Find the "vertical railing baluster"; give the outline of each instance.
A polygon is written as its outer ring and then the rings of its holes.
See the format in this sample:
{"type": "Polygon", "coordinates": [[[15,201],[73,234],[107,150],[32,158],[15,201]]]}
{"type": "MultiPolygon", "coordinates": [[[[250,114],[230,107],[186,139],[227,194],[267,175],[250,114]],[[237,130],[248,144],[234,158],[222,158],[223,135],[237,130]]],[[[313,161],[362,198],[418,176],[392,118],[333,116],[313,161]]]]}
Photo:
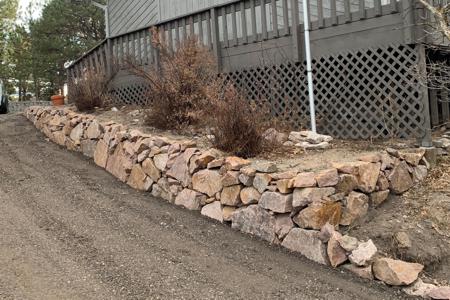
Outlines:
{"type": "Polygon", "coordinates": [[[374,0],[374,4],[375,16],[381,16],[382,14],[382,5],[381,0],[374,0]]]}
{"type": "Polygon", "coordinates": [[[247,23],[245,4],[245,1],[241,1],[240,6],[241,15],[242,33],[243,43],[246,44],[248,43],[247,23]]]}
{"type": "Polygon", "coordinates": [[[324,26],[324,21],[323,4],[323,0],[317,0],[318,18],[318,28],[323,28],[324,26]]]}
{"type": "Polygon", "coordinates": [[[283,13],[283,17],[284,35],[288,36],[290,34],[289,17],[289,13],[288,0],[282,0],[283,13]]]}
{"type": "Polygon", "coordinates": [[[168,38],[167,44],[169,48],[169,51],[174,52],[175,52],[174,46],[173,43],[173,38],[172,27],[172,23],[167,23],[165,27],[166,28],[168,33],[167,36],[167,40],[168,38]]]}
{"type": "Polygon", "coordinates": [[[222,7],[222,23],[223,39],[224,45],[225,47],[229,47],[228,34],[227,16],[226,12],[226,8],[224,7],[222,7]]]}
{"type": "Polygon", "coordinates": [[[233,42],[233,46],[237,46],[238,44],[238,40],[237,23],[236,12],[236,8],[235,4],[232,4],[231,7],[231,12],[232,26],[233,42]]]}
{"type": "Polygon", "coordinates": [[[148,30],[145,30],[141,33],[143,33],[143,65],[147,65],[149,64],[148,49],[148,38],[147,40],[148,35],[147,34],[148,30]]]}
{"type": "Polygon", "coordinates": [[[206,14],[206,26],[208,42],[207,43],[209,44],[207,44],[210,49],[213,49],[212,35],[211,22],[211,16],[210,11],[207,11],[206,14]]]}
{"type": "Polygon", "coordinates": [[[222,67],[221,66],[221,48],[220,44],[219,27],[219,19],[218,12],[216,8],[213,8],[210,10],[212,25],[211,31],[212,35],[211,39],[212,37],[211,43],[212,41],[213,52],[217,60],[217,64],[218,72],[221,72],[222,67]]]}
{"type": "Polygon", "coordinates": [[[252,29],[252,33],[253,37],[252,38],[253,42],[255,42],[258,40],[258,36],[256,18],[256,13],[255,0],[250,0],[251,21],[252,29]]]}
{"type": "Polygon", "coordinates": [[[267,40],[268,38],[267,20],[266,7],[266,0],[260,0],[261,12],[262,33],[262,36],[263,40],[267,40]]]}
{"type": "Polygon", "coordinates": [[[366,11],[365,4],[365,0],[359,0],[359,13],[360,19],[365,19],[366,17],[366,11]]]}
{"type": "Polygon", "coordinates": [[[278,37],[279,35],[278,22],[278,18],[277,9],[276,0],[271,0],[272,14],[272,19],[273,35],[274,37],[278,37]]]}
{"type": "Polygon", "coordinates": [[[186,18],[184,18],[182,19],[183,23],[182,21],[183,25],[183,40],[186,40],[187,36],[187,29],[186,18]]]}
{"type": "Polygon", "coordinates": [[[140,66],[143,65],[142,60],[142,55],[143,51],[142,50],[141,35],[141,31],[138,31],[137,34],[137,51],[138,63],[140,66]]]}
{"type": "Polygon", "coordinates": [[[174,24],[175,28],[175,48],[178,49],[180,45],[180,41],[179,22],[178,20],[175,20],[174,24]]]}
{"type": "Polygon", "coordinates": [[[390,3],[391,13],[397,13],[398,11],[398,9],[397,0],[390,0],[390,3]]]}
{"type": "Polygon", "coordinates": [[[351,11],[350,0],[344,0],[344,11],[345,21],[346,23],[350,23],[351,21],[351,11]]]}
{"type": "Polygon", "coordinates": [[[300,61],[300,46],[299,19],[299,5],[298,0],[291,0],[292,28],[293,51],[293,60],[296,62],[300,61]]]}
{"type": "Polygon", "coordinates": [[[193,37],[195,35],[194,20],[193,16],[190,16],[189,18],[190,32],[190,36],[193,37]]]}
{"type": "Polygon", "coordinates": [[[199,37],[199,41],[203,46],[204,44],[204,38],[203,21],[203,13],[201,13],[198,15],[198,19],[199,37]]]}
{"type": "Polygon", "coordinates": [[[336,0],[331,0],[330,3],[331,17],[331,21],[332,25],[337,25],[338,23],[337,13],[336,0]]]}
{"type": "Polygon", "coordinates": [[[120,45],[119,43],[120,52],[120,56],[119,63],[122,64],[123,64],[125,59],[124,55],[125,57],[124,42],[124,37],[122,36],[121,35],[119,39],[120,45]]]}

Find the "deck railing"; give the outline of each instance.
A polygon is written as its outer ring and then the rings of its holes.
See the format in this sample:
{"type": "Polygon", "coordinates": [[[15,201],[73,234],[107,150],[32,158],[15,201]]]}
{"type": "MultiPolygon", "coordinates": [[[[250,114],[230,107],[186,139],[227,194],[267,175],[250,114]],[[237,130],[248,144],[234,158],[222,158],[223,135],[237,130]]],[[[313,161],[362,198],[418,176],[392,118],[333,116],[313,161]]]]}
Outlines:
{"type": "MultiPolygon", "coordinates": [[[[196,35],[203,44],[211,49],[218,61],[219,69],[221,65],[221,51],[224,49],[291,36],[293,51],[293,60],[298,61],[301,56],[300,51],[303,31],[302,4],[301,0],[242,0],[202,10],[158,23],[154,25],[163,34],[170,47],[175,49],[177,44],[189,35],[196,35]]],[[[115,36],[103,41],[71,64],[68,68],[68,76],[73,77],[81,76],[84,69],[92,68],[109,72],[114,61],[121,65],[127,60],[132,59],[137,65],[152,65],[158,62],[157,50],[152,44],[151,31],[147,27],[131,32],[115,36]]],[[[391,14],[402,13],[406,15],[412,8],[410,0],[314,0],[308,2],[311,18],[311,30],[316,31],[391,14]]],[[[413,14],[409,13],[405,20],[404,31],[412,31],[411,27],[414,23],[413,14]]]]}

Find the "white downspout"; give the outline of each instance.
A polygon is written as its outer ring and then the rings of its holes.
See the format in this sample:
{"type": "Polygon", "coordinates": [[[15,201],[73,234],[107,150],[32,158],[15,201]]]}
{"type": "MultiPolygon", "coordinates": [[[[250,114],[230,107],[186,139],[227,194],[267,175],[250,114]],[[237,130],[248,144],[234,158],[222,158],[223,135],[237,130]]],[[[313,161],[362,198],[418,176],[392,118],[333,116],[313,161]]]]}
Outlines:
{"type": "Polygon", "coordinates": [[[310,26],[309,21],[308,0],[302,0],[303,4],[304,28],[305,50],[306,54],[307,70],[308,90],[309,98],[310,111],[311,121],[311,130],[315,133],[317,132],[316,125],[315,107],[314,98],[314,92],[312,68],[312,64],[310,44],[310,26]]]}

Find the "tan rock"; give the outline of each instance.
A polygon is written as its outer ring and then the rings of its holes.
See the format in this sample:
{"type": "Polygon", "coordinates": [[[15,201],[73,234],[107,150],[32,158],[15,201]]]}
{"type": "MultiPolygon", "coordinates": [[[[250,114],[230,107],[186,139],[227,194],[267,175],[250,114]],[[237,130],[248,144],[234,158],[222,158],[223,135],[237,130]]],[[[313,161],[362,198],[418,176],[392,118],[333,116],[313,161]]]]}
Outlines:
{"type": "Polygon", "coordinates": [[[301,173],[296,176],[293,180],[293,182],[292,187],[297,188],[315,187],[317,184],[315,177],[315,174],[311,172],[306,172],[308,173],[301,173]]]}
{"type": "MultiPolygon", "coordinates": [[[[293,179],[297,175],[297,171],[291,170],[287,171],[285,171],[271,174],[271,177],[275,180],[293,179]]],[[[314,175],[313,176],[314,178],[314,175]]]]}
{"type": "Polygon", "coordinates": [[[276,183],[278,191],[281,193],[285,194],[292,193],[292,189],[291,184],[292,180],[288,179],[281,179],[283,180],[278,180],[276,183]]]}
{"type": "Polygon", "coordinates": [[[379,176],[381,168],[381,163],[366,163],[368,164],[363,164],[359,166],[358,177],[358,188],[362,191],[366,193],[370,193],[374,191],[375,191],[376,186],[379,176]]]}
{"type": "Polygon", "coordinates": [[[224,165],[225,159],[223,158],[218,158],[220,159],[216,159],[208,163],[207,168],[209,169],[213,169],[222,167],[223,163],[224,165]]]}
{"type": "Polygon", "coordinates": [[[239,178],[239,172],[237,171],[227,171],[224,175],[222,179],[222,183],[224,187],[233,186],[233,185],[237,185],[240,183],[239,178]]]}
{"type": "Polygon", "coordinates": [[[261,195],[261,200],[260,198],[259,204],[262,208],[278,213],[287,213],[292,211],[292,194],[284,195],[279,193],[273,192],[266,192],[261,195]]]}
{"type": "Polygon", "coordinates": [[[123,149],[123,145],[119,144],[113,154],[109,156],[106,166],[106,170],[120,180],[126,182],[133,166],[132,159],[128,157],[125,153],[123,149]]]}
{"type": "Polygon", "coordinates": [[[268,211],[257,205],[250,205],[250,206],[236,210],[233,214],[232,219],[232,228],[239,230],[242,232],[257,236],[271,243],[274,243],[278,241],[275,230],[275,217],[271,215],[268,211]]]}
{"type": "Polygon", "coordinates": [[[253,186],[259,191],[257,192],[263,193],[268,187],[272,179],[270,175],[268,174],[263,173],[259,173],[255,175],[255,177],[253,181],[253,186]]]}
{"type": "Polygon", "coordinates": [[[334,169],[329,169],[318,172],[315,176],[315,178],[319,187],[329,187],[334,186],[339,182],[339,178],[337,170],[337,169],[332,168],[334,169]]]}
{"type": "MultiPolygon", "coordinates": [[[[407,295],[414,296],[418,296],[424,298],[424,299],[429,298],[429,294],[432,290],[438,288],[433,284],[429,284],[425,283],[419,278],[411,285],[405,288],[403,288],[403,290],[407,295]]],[[[439,299],[446,299],[444,298],[436,298],[439,299]]],[[[450,299],[450,296],[447,298],[450,299]]]]}
{"type": "Polygon", "coordinates": [[[233,214],[234,214],[237,209],[236,207],[230,206],[223,206],[222,212],[223,218],[224,221],[228,222],[232,221],[233,214]]]}
{"type": "Polygon", "coordinates": [[[240,174],[239,177],[238,176],[240,182],[246,186],[249,187],[253,186],[253,183],[254,177],[251,177],[244,174],[240,174]]]}
{"type": "Polygon", "coordinates": [[[83,136],[84,132],[84,125],[81,123],[80,123],[71,131],[70,136],[71,140],[76,144],[79,145],[83,136]]]}
{"type": "Polygon", "coordinates": [[[355,250],[353,250],[349,257],[349,259],[353,264],[361,267],[370,265],[378,251],[377,248],[372,241],[373,240],[369,240],[366,242],[362,243],[361,242],[355,250]]]}
{"type": "Polygon", "coordinates": [[[380,173],[377,183],[377,190],[380,191],[384,191],[389,189],[389,182],[387,178],[384,173],[380,173]]]}
{"type": "Polygon", "coordinates": [[[334,194],[336,190],[332,187],[328,187],[326,188],[313,188],[295,189],[293,195],[293,207],[302,207],[306,206],[311,203],[320,201],[325,198],[334,194]]]}
{"type": "Polygon", "coordinates": [[[148,158],[143,161],[142,166],[143,171],[155,182],[157,182],[161,176],[161,172],[160,171],[155,165],[152,159],[148,158]]]}
{"type": "Polygon", "coordinates": [[[359,167],[362,165],[368,164],[366,162],[358,161],[355,162],[333,163],[332,162],[332,167],[337,169],[339,173],[349,174],[358,175],[359,173],[359,167]]]}
{"type": "Polygon", "coordinates": [[[193,175],[192,179],[193,189],[208,195],[209,197],[213,197],[216,193],[221,191],[223,187],[221,179],[221,176],[218,171],[206,169],[198,172],[193,175]]]}
{"type": "Polygon", "coordinates": [[[62,131],[58,131],[53,133],[53,141],[57,144],[61,146],[65,146],[66,140],[66,136],[62,131]]]}
{"type": "Polygon", "coordinates": [[[390,184],[390,189],[393,193],[397,194],[401,194],[405,192],[410,189],[413,185],[414,184],[411,176],[408,170],[408,166],[406,162],[402,161],[396,166],[394,168],[388,177],[390,184]]]}
{"type": "Polygon", "coordinates": [[[448,300],[450,299],[450,287],[448,286],[444,286],[442,287],[438,287],[434,289],[431,290],[427,295],[427,296],[433,298],[431,299],[448,300]]]}
{"type": "Polygon", "coordinates": [[[277,214],[275,217],[275,231],[279,239],[282,240],[290,231],[294,226],[294,224],[291,218],[289,213],[285,214],[277,214]]]}
{"type": "Polygon", "coordinates": [[[413,182],[417,184],[425,180],[428,174],[428,168],[424,165],[419,165],[415,167],[414,167],[412,175],[413,177],[413,182]]]}
{"type": "Polygon", "coordinates": [[[103,126],[97,121],[95,120],[94,119],[88,127],[85,133],[88,139],[92,139],[96,140],[100,139],[104,131],[103,126]]]}
{"type": "Polygon", "coordinates": [[[372,267],[371,266],[363,267],[359,267],[352,264],[347,264],[342,267],[344,268],[358,276],[365,279],[369,280],[373,280],[374,278],[372,271],[372,267]]]}
{"type": "Polygon", "coordinates": [[[191,183],[191,176],[189,170],[189,162],[191,158],[198,149],[193,148],[189,148],[180,155],[177,156],[169,170],[166,173],[167,175],[176,179],[185,187],[188,187],[191,183]]]}
{"type": "Polygon", "coordinates": [[[341,174],[339,177],[339,181],[335,188],[337,193],[344,193],[345,195],[349,195],[348,194],[356,189],[358,185],[358,181],[355,175],[349,174],[341,174]]]}
{"type": "Polygon", "coordinates": [[[399,151],[399,154],[400,158],[404,160],[409,164],[413,166],[418,166],[420,162],[425,154],[425,150],[423,149],[415,149],[413,150],[405,150],[399,151]]]}
{"type": "MultiPolygon", "coordinates": [[[[94,140],[85,139],[81,141],[81,150],[84,155],[91,158],[94,157],[95,152],[96,150],[97,142],[98,141],[94,140]]],[[[55,136],[56,138],[56,135],[55,136]]]]}
{"type": "Polygon", "coordinates": [[[198,158],[195,160],[195,164],[201,169],[207,168],[208,164],[217,159],[220,154],[215,150],[211,149],[207,151],[200,154],[198,158]]]}
{"type": "Polygon", "coordinates": [[[335,231],[330,237],[330,238],[327,245],[327,252],[328,256],[331,266],[335,268],[347,261],[347,255],[345,249],[343,249],[340,245],[339,240],[342,236],[339,232],[335,231]]]}
{"type": "Polygon", "coordinates": [[[188,189],[183,189],[178,195],[175,199],[175,204],[181,206],[182,206],[190,210],[200,210],[201,206],[201,203],[205,201],[206,200],[206,196],[202,194],[192,190],[188,189]]]}
{"type": "Polygon", "coordinates": [[[339,242],[342,248],[346,250],[347,252],[351,252],[359,247],[359,243],[358,239],[355,238],[348,235],[345,235],[339,239],[339,242]]]}
{"type": "Polygon", "coordinates": [[[155,166],[161,171],[163,171],[166,169],[167,163],[169,158],[167,153],[162,153],[164,154],[159,154],[154,156],[153,158],[155,166]]]}
{"type": "Polygon", "coordinates": [[[292,251],[297,252],[303,255],[307,258],[321,264],[327,265],[329,264],[327,255],[327,251],[326,246],[318,237],[319,232],[311,230],[307,230],[299,228],[293,228],[285,238],[281,245],[286,248],[292,251]]]}
{"type": "Polygon", "coordinates": [[[238,206],[241,202],[240,195],[241,189],[241,185],[233,185],[235,186],[230,186],[224,187],[221,193],[221,195],[220,200],[223,205],[232,206],[238,206]]]}
{"type": "Polygon", "coordinates": [[[246,187],[242,189],[240,193],[240,197],[243,204],[246,205],[254,204],[258,203],[261,197],[261,195],[255,188],[251,187],[246,187]]]}
{"type": "Polygon", "coordinates": [[[153,183],[153,181],[149,178],[147,176],[143,171],[140,165],[139,164],[135,164],[132,169],[130,175],[128,179],[127,184],[136,189],[143,191],[148,191],[151,187],[153,183]]]}
{"type": "Polygon", "coordinates": [[[367,195],[361,193],[351,192],[347,198],[347,204],[343,212],[342,218],[340,224],[347,226],[352,224],[367,214],[369,205],[369,199],[367,195]]]}
{"type": "Polygon", "coordinates": [[[211,203],[204,206],[201,211],[201,214],[208,217],[216,220],[220,222],[223,222],[224,220],[223,218],[222,205],[220,202],[221,201],[215,201],[211,203]]]}
{"type": "Polygon", "coordinates": [[[327,222],[335,226],[339,224],[342,212],[341,204],[337,202],[336,203],[328,202],[322,203],[318,202],[314,202],[304,209],[300,211],[301,212],[292,219],[297,224],[302,228],[320,230],[327,222]]]}
{"type": "Polygon", "coordinates": [[[256,173],[256,170],[254,168],[250,166],[246,166],[246,167],[241,168],[240,172],[245,175],[251,177],[255,177],[256,173]]]}
{"type": "Polygon", "coordinates": [[[277,172],[278,168],[277,168],[276,164],[275,164],[271,162],[260,162],[252,164],[252,166],[257,172],[264,173],[270,173],[277,172]]]}
{"type": "Polygon", "coordinates": [[[232,156],[234,157],[229,157],[225,158],[225,162],[224,164],[227,170],[233,170],[237,171],[241,169],[241,168],[249,165],[252,163],[248,160],[246,160],[238,157],[232,156]]]}
{"type": "Polygon", "coordinates": [[[373,271],[376,278],[390,285],[399,286],[404,285],[408,285],[412,283],[417,280],[419,273],[423,270],[424,266],[420,264],[414,263],[410,263],[398,260],[391,259],[387,258],[380,258],[375,261],[373,265],[373,271]]]}
{"type": "Polygon", "coordinates": [[[377,207],[383,203],[385,201],[386,201],[389,195],[389,190],[384,190],[386,191],[373,192],[375,193],[370,194],[370,201],[372,205],[372,206],[377,207]]]}

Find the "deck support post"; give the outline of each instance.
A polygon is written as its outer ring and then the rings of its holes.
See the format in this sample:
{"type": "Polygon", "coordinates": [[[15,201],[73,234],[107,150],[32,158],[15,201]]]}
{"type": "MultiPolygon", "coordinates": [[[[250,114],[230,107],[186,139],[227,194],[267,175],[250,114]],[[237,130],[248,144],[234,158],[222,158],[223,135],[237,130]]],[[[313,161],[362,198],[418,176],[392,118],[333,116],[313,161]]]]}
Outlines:
{"type": "Polygon", "coordinates": [[[222,69],[221,56],[221,48],[219,32],[219,27],[218,12],[217,8],[213,8],[210,10],[210,14],[212,22],[212,31],[211,33],[212,37],[212,41],[213,53],[216,58],[217,62],[218,73],[221,73],[222,69]]]}
{"type": "MultiPolygon", "coordinates": [[[[432,138],[432,133],[431,122],[429,101],[430,101],[427,84],[427,82],[424,83],[419,86],[421,87],[419,96],[423,106],[423,114],[424,122],[423,135],[420,141],[421,146],[426,147],[433,147],[432,138]]],[[[416,45],[416,50],[418,54],[418,69],[419,73],[422,78],[427,78],[426,73],[427,72],[426,67],[426,54],[425,45],[421,43],[416,45]]]]}
{"type": "Polygon", "coordinates": [[[293,54],[293,58],[294,62],[299,62],[301,59],[300,51],[301,51],[300,41],[299,18],[299,7],[298,0],[291,0],[291,8],[292,30],[293,54]]]}

